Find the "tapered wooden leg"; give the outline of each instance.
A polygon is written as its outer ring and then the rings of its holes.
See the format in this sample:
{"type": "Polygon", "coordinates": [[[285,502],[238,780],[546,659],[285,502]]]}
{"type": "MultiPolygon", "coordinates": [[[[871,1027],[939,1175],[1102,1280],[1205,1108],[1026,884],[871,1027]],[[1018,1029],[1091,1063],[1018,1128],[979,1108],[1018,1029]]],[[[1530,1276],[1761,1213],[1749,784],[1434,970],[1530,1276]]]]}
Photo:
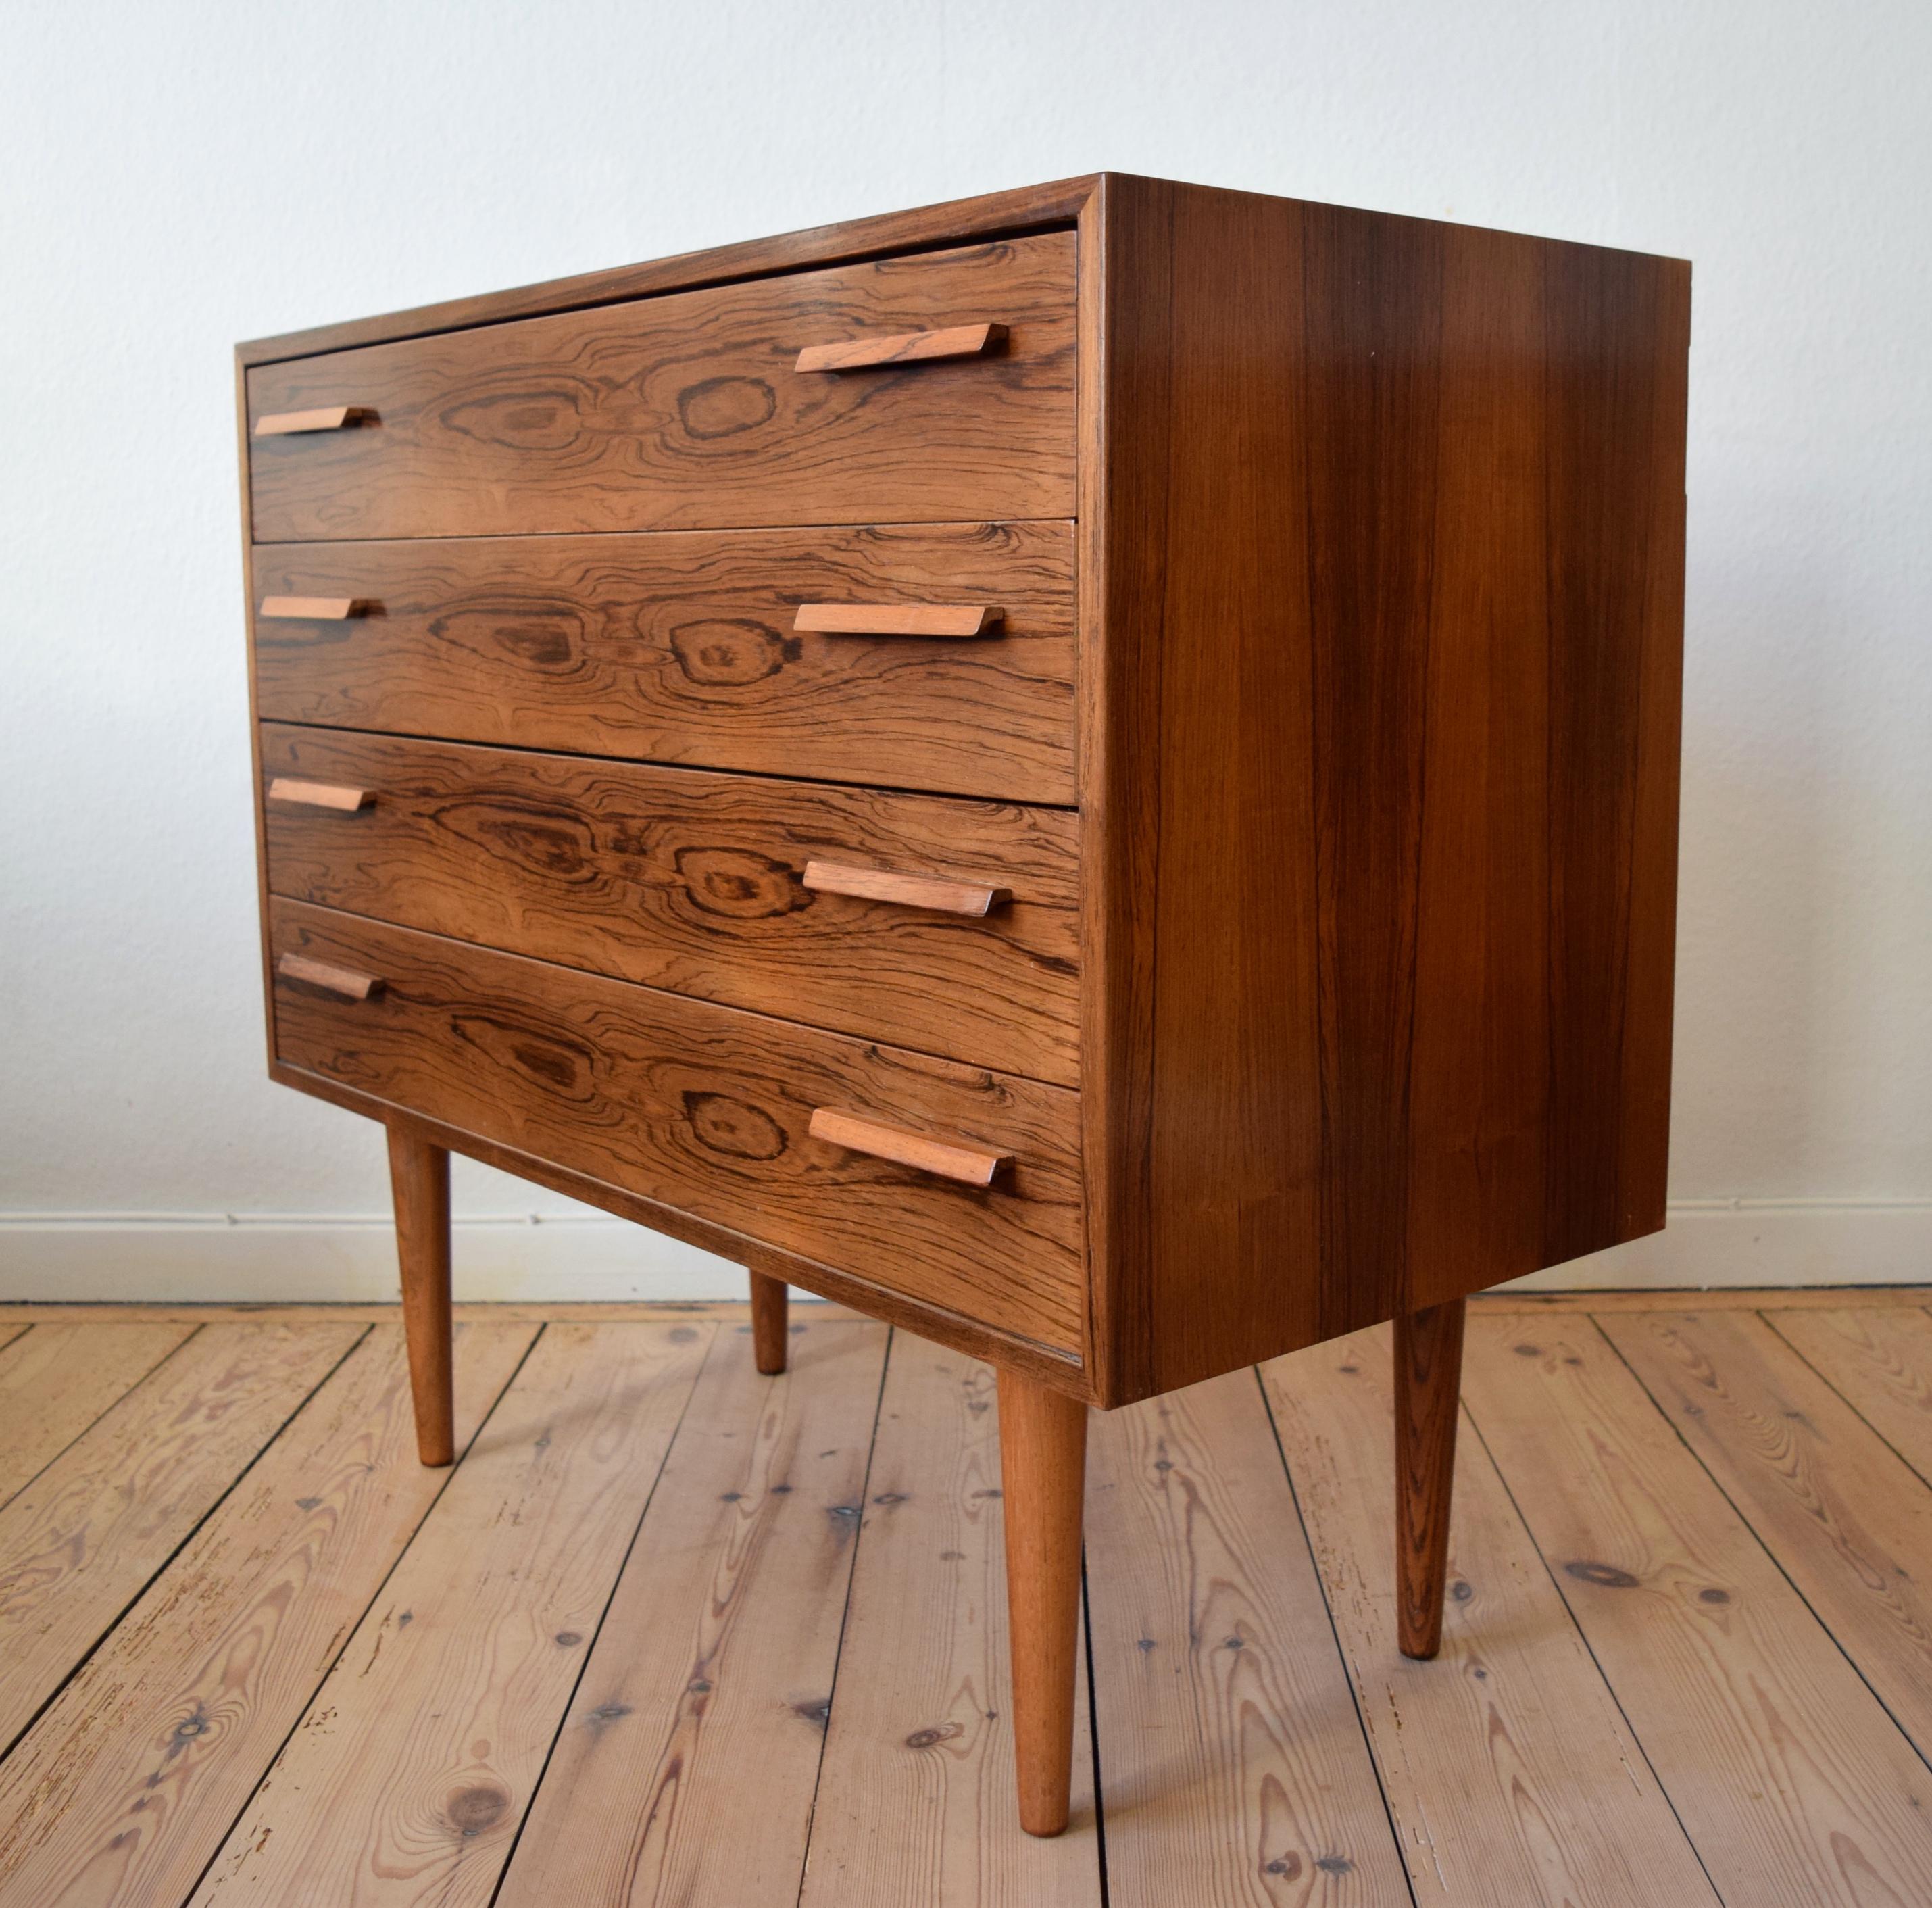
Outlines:
{"type": "Polygon", "coordinates": [[[787,1368],[788,1288],[784,1280],[749,1272],[752,1330],[756,1370],[764,1375],[778,1375],[787,1368]]]}
{"type": "Polygon", "coordinates": [[[1407,1657],[1429,1659],[1437,1654],[1441,1643],[1466,1307],[1460,1300],[1399,1317],[1394,1321],[1397,1496],[1397,1561],[1399,1647],[1407,1657]]]}
{"type": "Polygon", "coordinates": [[[1082,1402],[1003,1370],[998,1378],[1013,1715],[1020,1816],[1023,1828],[1035,1836],[1055,1836],[1066,1827],[1069,1815],[1080,1581],[1087,1408],[1082,1402]]]}
{"type": "Polygon", "coordinates": [[[454,1459],[452,1350],[450,1202],[448,1152],[404,1129],[392,1124],[388,1136],[405,1328],[420,1462],[427,1466],[447,1466],[454,1459]]]}

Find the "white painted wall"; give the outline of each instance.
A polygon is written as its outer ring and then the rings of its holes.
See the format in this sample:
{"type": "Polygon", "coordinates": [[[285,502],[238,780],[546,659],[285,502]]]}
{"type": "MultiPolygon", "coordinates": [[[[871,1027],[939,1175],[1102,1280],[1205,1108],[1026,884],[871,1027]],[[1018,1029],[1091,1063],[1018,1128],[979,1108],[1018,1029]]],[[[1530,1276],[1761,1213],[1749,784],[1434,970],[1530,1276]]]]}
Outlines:
{"type": "MultiPolygon", "coordinates": [[[[846,0],[840,6],[504,0],[8,4],[0,10],[0,421],[4,674],[1,679],[0,1296],[378,1292],[393,1277],[376,1130],[262,1078],[229,346],[236,339],[1107,166],[1690,256],[1696,266],[1674,1232],[1575,1269],[1582,1278],[1932,1277],[1932,9],[1915,0],[1826,7],[1782,0],[1480,0],[1432,8],[1377,0],[846,0]]],[[[735,1293],[736,1271],[476,1168],[460,1174],[461,1279],[471,1292],[735,1293]]]]}

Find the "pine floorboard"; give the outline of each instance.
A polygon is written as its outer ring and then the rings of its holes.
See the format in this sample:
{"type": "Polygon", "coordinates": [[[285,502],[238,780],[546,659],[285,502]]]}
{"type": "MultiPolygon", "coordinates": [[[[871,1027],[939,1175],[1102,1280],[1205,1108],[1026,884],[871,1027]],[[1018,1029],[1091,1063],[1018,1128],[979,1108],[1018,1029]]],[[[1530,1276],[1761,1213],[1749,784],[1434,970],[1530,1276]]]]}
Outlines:
{"type": "Polygon", "coordinates": [[[838,1307],[796,1305],[788,1373],[757,1374],[742,1306],[464,1306],[458,1341],[459,1462],[446,1472],[416,1466],[398,1316],[392,1307],[0,1306],[0,1908],[1819,1908],[1932,1899],[1932,1292],[1842,1288],[1778,1293],[1498,1294],[1472,1306],[1443,1654],[1415,1664],[1394,1650],[1389,1334],[1368,1331],[1093,1421],[1073,1824],[1051,1844],[1020,1834],[1012,1797],[995,1397],[983,1366],[838,1307]]]}

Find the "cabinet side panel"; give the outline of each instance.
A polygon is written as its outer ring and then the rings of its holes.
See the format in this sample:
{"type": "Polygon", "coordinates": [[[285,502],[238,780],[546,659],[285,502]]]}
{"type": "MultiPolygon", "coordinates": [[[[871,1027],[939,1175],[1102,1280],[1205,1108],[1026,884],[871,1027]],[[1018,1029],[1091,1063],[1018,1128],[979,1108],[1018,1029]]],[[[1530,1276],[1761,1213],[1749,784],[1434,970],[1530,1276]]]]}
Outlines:
{"type": "Polygon", "coordinates": [[[1438,454],[1432,502],[1416,906],[1418,927],[1406,1212],[1399,1212],[1412,1301],[1432,1304],[1537,1264],[1542,1247],[1550,1079],[1549,778],[1550,618],[1544,344],[1545,245],[1504,234],[1454,232],[1443,260],[1438,454]]]}
{"type": "Polygon", "coordinates": [[[1688,271],[1682,264],[1576,247],[1550,247],[1546,257],[1545,360],[1548,416],[1551,1094],[1542,1264],[1555,1264],[1662,1226],[1667,1149],[1682,664],[1685,370],[1688,341],[1688,271]]]}
{"type": "Polygon", "coordinates": [[[1406,1285],[1410,1102],[1414,1076],[1424,754],[1430,711],[1429,664],[1435,499],[1445,464],[1441,377],[1444,280],[1450,227],[1329,208],[1305,208],[1306,464],[1321,1050],[1322,1246],[1318,1336],[1401,1310],[1406,1285]]]}
{"type": "Polygon", "coordinates": [[[1104,623],[1097,699],[1087,704],[1087,776],[1105,1014],[1088,1045],[1089,1182],[1106,1208],[1106,1341],[1123,1394],[1167,1388],[1241,1360],[1247,1346],[1317,1335],[1321,1118],[1316,1021],[1306,524],[1302,507],[1300,206],[1294,202],[1110,177],[1106,182],[1106,500],[1098,562],[1104,623]]]}
{"type": "Polygon", "coordinates": [[[1173,1387],[1604,1247],[1660,1225],[1666,1156],[1681,658],[1683,436],[1689,274],[1681,262],[1380,215],[1110,178],[1104,512],[1098,528],[1102,676],[1085,716],[1106,756],[1089,838],[1104,896],[1091,920],[1105,960],[1086,1039],[1109,1090],[1090,1103],[1090,1177],[1112,1204],[1101,1276],[1114,1399],[1173,1387]]]}
{"type": "Polygon", "coordinates": [[[1676,261],[1414,221],[1310,208],[1310,279],[1334,287],[1325,326],[1311,290],[1309,332],[1311,542],[1317,578],[1333,570],[1344,586],[1315,596],[1324,1103],[1323,1335],[1447,1299],[1612,1245],[1661,1226],[1666,1162],[1681,667],[1684,426],[1688,270],[1676,261]]]}

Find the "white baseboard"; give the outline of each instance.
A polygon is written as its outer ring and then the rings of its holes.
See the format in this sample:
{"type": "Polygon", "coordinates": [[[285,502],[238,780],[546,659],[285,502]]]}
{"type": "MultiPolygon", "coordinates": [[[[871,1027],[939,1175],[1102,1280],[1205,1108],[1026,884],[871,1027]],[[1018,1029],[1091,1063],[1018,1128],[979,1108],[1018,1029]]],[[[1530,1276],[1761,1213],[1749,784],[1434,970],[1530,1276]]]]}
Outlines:
{"type": "MultiPolygon", "coordinates": [[[[0,1300],[195,1302],[371,1301],[394,1296],[397,1270],[388,1216],[34,1213],[0,1214],[0,1300]]],[[[1678,1201],[1665,1232],[1516,1281],[1514,1290],[1932,1282],[1932,1200],[1809,1200],[1678,1201]]],[[[742,1297],[744,1274],[736,1265],[627,1222],[598,1215],[466,1216],[455,1221],[454,1282],[458,1298],[467,1300],[712,1300],[742,1297]]]]}
{"type": "Polygon", "coordinates": [[[1856,1200],[1816,1199],[1675,1200],[1669,1206],[1665,1231],[1513,1282],[1510,1290],[1550,1290],[1932,1283],[1932,1199],[1856,1200]]]}
{"type": "MultiPolygon", "coordinates": [[[[385,1301],[396,1297],[398,1270],[388,1216],[0,1214],[0,1300],[215,1303],[385,1301]]],[[[746,1294],[742,1268],[658,1233],[602,1214],[458,1217],[453,1224],[454,1295],[462,1301],[601,1301],[741,1299],[746,1294]]]]}

